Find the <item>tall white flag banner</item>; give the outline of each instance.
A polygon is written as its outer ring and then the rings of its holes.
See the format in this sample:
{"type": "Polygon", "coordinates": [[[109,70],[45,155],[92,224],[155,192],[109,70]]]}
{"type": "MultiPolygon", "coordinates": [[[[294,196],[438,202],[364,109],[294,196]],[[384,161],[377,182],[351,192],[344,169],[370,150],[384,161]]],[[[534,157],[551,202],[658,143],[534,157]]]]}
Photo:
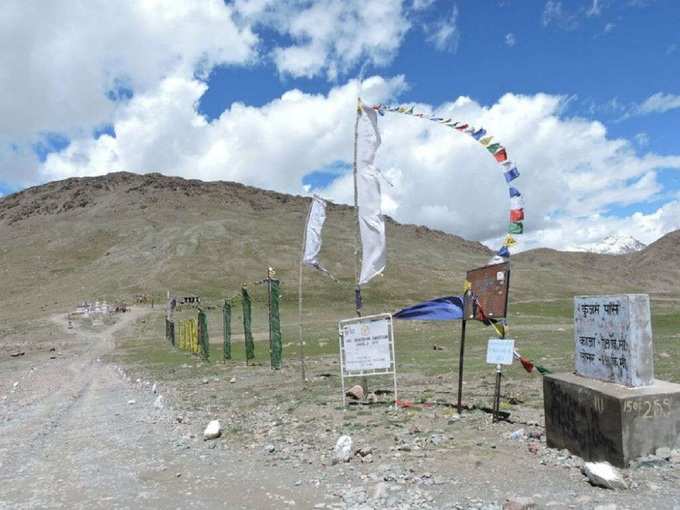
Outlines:
{"type": "Polygon", "coordinates": [[[381,137],[378,129],[377,112],[373,109],[362,104],[358,128],[357,165],[357,179],[359,226],[362,248],[362,260],[359,285],[365,284],[384,271],[386,262],[385,224],[381,212],[381,194],[379,176],[379,172],[374,165],[375,155],[381,143],[381,137]]]}
{"type": "Polygon", "coordinates": [[[326,202],[314,194],[307,222],[305,233],[305,245],[303,257],[303,263],[309,266],[325,271],[320,265],[318,259],[322,244],[322,239],[321,235],[326,216],[326,202]]]}

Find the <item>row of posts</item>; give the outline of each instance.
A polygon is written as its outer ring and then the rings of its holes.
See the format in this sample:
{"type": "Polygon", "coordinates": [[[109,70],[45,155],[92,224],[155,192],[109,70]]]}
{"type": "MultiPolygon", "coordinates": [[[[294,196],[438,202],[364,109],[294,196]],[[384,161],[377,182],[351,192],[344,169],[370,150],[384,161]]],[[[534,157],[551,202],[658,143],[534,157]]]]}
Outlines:
{"type": "MultiPolygon", "coordinates": [[[[174,321],[170,311],[166,318],[166,340],[173,346],[185,351],[200,355],[204,359],[209,359],[209,339],[206,314],[203,310],[199,308],[197,318],[174,321]]],[[[269,332],[271,363],[272,369],[280,369],[282,365],[282,339],[279,308],[280,302],[280,282],[269,275],[265,282],[268,288],[269,320],[269,332]]],[[[248,289],[245,285],[241,290],[241,299],[243,315],[243,324],[246,362],[249,363],[255,359],[255,347],[252,330],[252,302],[248,289]]],[[[229,299],[225,299],[222,309],[223,331],[223,360],[232,360],[231,337],[231,326],[232,306],[229,299]]]]}

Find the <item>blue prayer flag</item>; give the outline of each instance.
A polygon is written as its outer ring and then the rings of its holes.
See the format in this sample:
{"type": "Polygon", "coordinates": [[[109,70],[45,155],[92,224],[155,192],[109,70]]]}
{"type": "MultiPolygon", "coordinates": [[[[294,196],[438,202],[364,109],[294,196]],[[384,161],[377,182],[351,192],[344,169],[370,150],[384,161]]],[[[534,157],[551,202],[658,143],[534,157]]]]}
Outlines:
{"type": "Polygon", "coordinates": [[[480,140],[486,133],[486,130],[482,128],[480,128],[472,134],[472,137],[476,139],[476,140],[480,140]]]}
{"type": "Polygon", "coordinates": [[[501,257],[506,258],[510,257],[510,253],[508,248],[507,246],[503,246],[499,251],[498,249],[497,255],[501,257]]]}
{"type": "Polygon", "coordinates": [[[513,180],[520,176],[519,172],[516,167],[514,167],[512,168],[506,172],[504,172],[504,176],[506,180],[506,182],[510,183],[513,180]]]}
{"type": "Polygon", "coordinates": [[[403,309],[393,314],[393,318],[407,320],[462,320],[463,316],[463,309],[464,305],[462,296],[449,296],[438,298],[420,303],[403,309]]]}
{"type": "Polygon", "coordinates": [[[521,194],[516,188],[511,186],[510,188],[509,186],[509,192],[510,198],[516,197],[520,197],[521,195],[521,194]]]}

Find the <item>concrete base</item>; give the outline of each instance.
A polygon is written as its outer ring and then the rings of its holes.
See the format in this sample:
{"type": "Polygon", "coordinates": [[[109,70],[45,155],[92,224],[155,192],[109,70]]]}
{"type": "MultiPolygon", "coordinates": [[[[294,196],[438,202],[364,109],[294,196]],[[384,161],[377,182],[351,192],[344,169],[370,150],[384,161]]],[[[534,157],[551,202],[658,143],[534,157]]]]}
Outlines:
{"type": "Polygon", "coordinates": [[[547,446],[553,448],[565,448],[588,461],[607,461],[619,467],[627,467],[630,461],[642,456],[653,454],[658,447],[680,448],[680,384],[656,380],[652,386],[629,388],[615,384],[586,378],[573,374],[546,374],[543,386],[547,446]]]}

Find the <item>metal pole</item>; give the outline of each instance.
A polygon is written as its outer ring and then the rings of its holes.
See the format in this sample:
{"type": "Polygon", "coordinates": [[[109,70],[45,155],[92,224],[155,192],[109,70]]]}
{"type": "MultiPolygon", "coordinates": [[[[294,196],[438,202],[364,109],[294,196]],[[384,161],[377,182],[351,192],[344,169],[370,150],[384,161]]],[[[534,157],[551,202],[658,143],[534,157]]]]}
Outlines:
{"type": "Polygon", "coordinates": [[[493,412],[493,422],[497,422],[499,419],[498,415],[499,415],[500,400],[501,380],[502,375],[501,374],[501,365],[497,363],[496,370],[495,395],[494,401],[493,412]]]}
{"type": "Polygon", "coordinates": [[[304,266],[303,261],[306,244],[306,229],[314,202],[313,198],[309,206],[303,234],[301,253],[299,263],[299,274],[298,297],[298,311],[299,333],[299,361],[303,387],[306,381],[304,354],[303,323],[302,311],[303,307],[303,268],[304,266]]]}
{"type": "Polygon", "coordinates": [[[466,329],[466,323],[467,321],[463,318],[461,328],[460,353],[459,358],[458,381],[458,394],[457,405],[458,415],[462,414],[462,394],[463,376],[464,354],[465,343],[466,329]]]}

